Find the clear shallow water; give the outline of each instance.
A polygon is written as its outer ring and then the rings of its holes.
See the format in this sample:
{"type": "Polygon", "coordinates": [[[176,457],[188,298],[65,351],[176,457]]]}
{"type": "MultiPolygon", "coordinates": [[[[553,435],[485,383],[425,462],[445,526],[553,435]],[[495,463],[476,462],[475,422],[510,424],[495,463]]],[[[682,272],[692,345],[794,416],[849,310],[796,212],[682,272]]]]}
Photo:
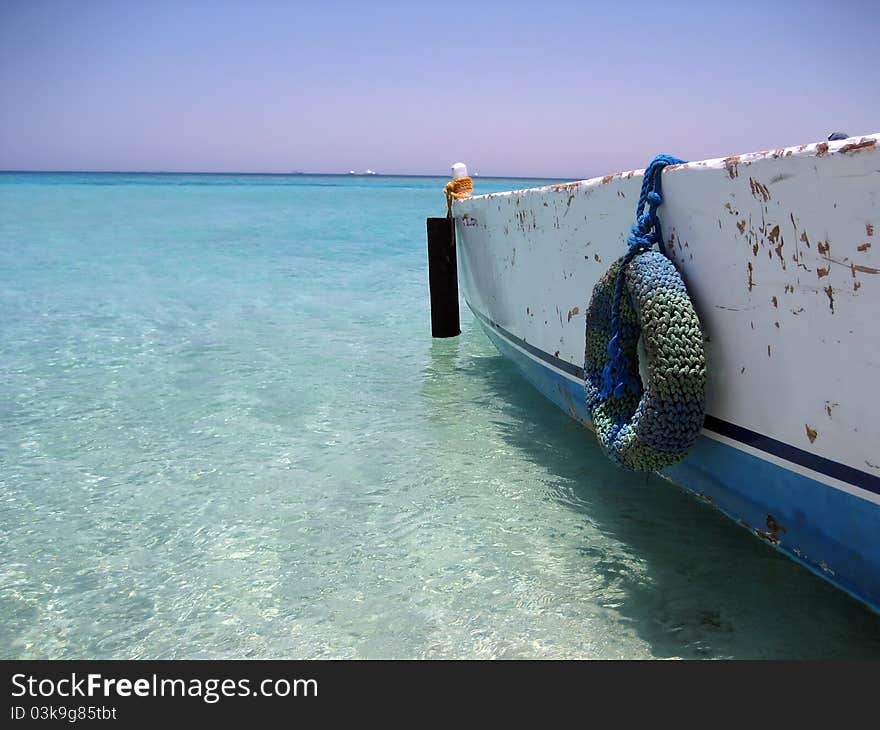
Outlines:
{"type": "MultiPolygon", "coordinates": [[[[465,310],[462,338],[433,342],[429,335],[424,217],[444,213],[441,179],[55,174],[0,177],[0,658],[145,657],[880,657],[880,619],[659,478],[623,474],[604,459],[591,437],[534,392],[495,351],[465,310]]],[[[480,191],[523,187],[524,181],[477,180],[480,191]]]]}

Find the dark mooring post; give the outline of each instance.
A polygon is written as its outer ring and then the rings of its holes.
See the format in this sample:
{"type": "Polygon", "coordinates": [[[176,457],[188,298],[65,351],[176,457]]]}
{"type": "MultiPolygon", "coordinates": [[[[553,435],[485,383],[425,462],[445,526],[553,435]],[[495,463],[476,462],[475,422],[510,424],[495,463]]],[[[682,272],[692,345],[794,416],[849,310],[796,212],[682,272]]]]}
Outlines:
{"type": "Polygon", "coordinates": [[[461,332],[460,328],[454,219],[450,217],[427,219],[428,254],[432,336],[436,338],[444,338],[458,336],[461,332]]]}

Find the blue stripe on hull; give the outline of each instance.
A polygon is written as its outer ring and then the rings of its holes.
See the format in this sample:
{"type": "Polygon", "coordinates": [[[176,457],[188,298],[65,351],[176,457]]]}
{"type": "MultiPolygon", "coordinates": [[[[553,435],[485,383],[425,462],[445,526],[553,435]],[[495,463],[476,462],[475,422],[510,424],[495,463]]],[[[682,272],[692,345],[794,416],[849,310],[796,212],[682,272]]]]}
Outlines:
{"type": "MultiPolygon", "coordinates": [[[[815,573],[867,604],[876,611],[880,611],[880,506],[705,436],[701,437],[686,460],[662,473],[678,484],[698,495],[766,541],[815,573]]],[[[572,417],[585,424],[589,423],[584,400],[583,386],[516,348],[478,317],[483,329],[501,353],[513,362],[540,392],[572,417]]]]}

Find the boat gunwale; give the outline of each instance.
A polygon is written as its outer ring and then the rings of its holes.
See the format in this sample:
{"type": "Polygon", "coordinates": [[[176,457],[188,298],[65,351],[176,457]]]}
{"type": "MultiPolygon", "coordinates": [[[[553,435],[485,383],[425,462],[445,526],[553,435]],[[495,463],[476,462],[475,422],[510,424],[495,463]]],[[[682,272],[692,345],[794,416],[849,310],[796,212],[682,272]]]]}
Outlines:
{"type": "MultiPolygon", "coordinates": [[[[835,141],[823,141],[779,148],[669,165],[664,168],[664,173],[674,173],[681,170],[713,170],[726,169],[731,178],[737,177],[739,165],[747,166],[764,159],[775,159],[793,157],[824,158],[841,154],[848,154],[876,148],[880,139],[880,132],[858,135],[835,141]]],[[[645,168],[640,168],[606,175],[543,186],[480,194],[454,201],[454,208],[467,207],[469,202],[526,194],[535,195],[550,193],[569,193],[575,190],[592,189],[598,188],[614,180],[644,176],[645,168]]]]}

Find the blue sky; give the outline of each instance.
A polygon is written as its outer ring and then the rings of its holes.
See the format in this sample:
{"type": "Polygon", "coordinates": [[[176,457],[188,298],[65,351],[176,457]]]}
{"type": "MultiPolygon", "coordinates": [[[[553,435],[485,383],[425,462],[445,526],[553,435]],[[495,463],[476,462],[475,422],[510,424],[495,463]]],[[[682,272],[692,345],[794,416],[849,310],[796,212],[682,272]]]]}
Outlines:
{"type": "Polygon", "coordinates": [[[880,2],[548,2],[346,2],[150,0],[0,0],[0,169],[336,172],[369,168],[388,173],[446,173],[450,162],[463,159],[482,174],[579,178],[642,166],[657,152],[698,159],[820,140],[836,129],[856,134],[880,131],[880,101],[875,76],[880,64],[880,2]]]}

